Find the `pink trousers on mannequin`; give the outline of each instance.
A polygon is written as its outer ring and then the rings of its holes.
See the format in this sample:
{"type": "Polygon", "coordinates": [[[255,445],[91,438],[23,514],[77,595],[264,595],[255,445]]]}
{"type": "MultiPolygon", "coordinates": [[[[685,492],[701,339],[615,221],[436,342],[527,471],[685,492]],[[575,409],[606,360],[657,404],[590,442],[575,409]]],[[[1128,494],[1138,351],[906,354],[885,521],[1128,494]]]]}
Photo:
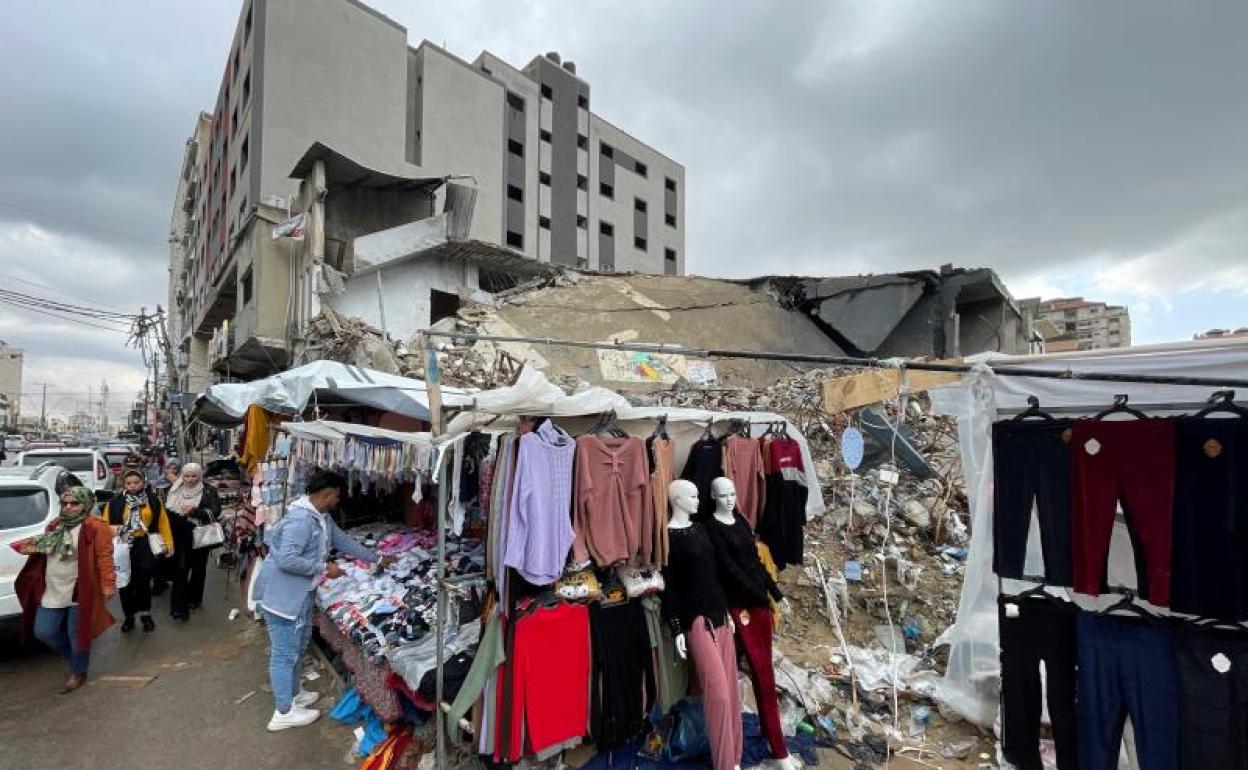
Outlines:
{"type": "Polygon", "coordinates": [[[693,662],[702,697],[714,770],[731,770],[740,763],[743,749],[743,730],[737,682],[737,667],[735,641],[728,624],[712,629],[705,617],[700,616],[694,619],[687,634],[688,649],[693,662]]]}

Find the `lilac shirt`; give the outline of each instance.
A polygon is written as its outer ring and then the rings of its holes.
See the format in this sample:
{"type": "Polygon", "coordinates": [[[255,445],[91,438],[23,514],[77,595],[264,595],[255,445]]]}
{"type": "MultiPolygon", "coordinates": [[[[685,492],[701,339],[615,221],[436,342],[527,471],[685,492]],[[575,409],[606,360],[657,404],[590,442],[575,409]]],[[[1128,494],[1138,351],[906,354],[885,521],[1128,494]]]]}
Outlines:
{"type": "Polygon", "coordinates": [[[522,435],[519,439],[513,490],[509,507],[504,564],[517,570],[524,579],[536,585],[549,585],[561,576],[574,538],[571,522],[572,471],[576,444],[570,436],[547,420],[536,431],[522,435]]]}

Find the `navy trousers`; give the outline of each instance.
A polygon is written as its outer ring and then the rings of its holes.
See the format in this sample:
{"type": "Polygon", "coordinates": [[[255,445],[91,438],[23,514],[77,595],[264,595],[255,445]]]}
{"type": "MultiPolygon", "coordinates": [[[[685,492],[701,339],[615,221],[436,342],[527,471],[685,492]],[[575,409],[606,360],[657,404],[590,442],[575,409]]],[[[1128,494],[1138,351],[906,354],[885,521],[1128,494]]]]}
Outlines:
{"type": "Polygon", "coordinates": [[[1141,770],[1178,770],[1179,717],[1179,685],[1174,634],[1171,629],[1143,620],[1081,612],[1078,618],[1078,677],[1079,753],[1081,770],[1116,770],[1125,719],[1130,716],[1141,770]]]}

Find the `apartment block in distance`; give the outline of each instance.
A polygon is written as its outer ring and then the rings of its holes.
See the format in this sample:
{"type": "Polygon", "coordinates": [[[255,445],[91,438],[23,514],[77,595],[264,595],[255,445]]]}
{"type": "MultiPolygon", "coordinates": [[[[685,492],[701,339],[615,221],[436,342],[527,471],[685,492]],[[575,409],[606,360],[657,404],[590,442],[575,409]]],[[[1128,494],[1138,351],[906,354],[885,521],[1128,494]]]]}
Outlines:
{"type": "Polygon", "coordinates": [[[1131,343],[1131,331],[1129,313],[1127,307],[1086,300],[1080,297],[1046,300],[1031,298],[1021,302],[1031,315],[1035,329],[1043,339],[1045,352],[1055,352],[1129,347],[1131,343]]]}
{"type": "Polygon", "coordinates": [[[392,334],[427,325],[448,312],[458,294],[504,286],[508,277],[560,266],[600,271],[684,274],[684,167],[593,112],[590,84],[556,53],[541,54],[518,68],[485,51],[470,62],[426,41],[410,46],[407,29],[356,0],[244,0],[214,108],[197,119],[186,147],[171,224],[170,296],[174,344],[183,352],[173,389],[197,391],[211,378],[250,379],[296,364],[308,325],[326,304],[389,326],[392,334]],[[274,226],[302,215],[302,240],[274,237],[274,226]]]}
{"type": "Polygon", "coordinates": [[[22,378],[24,355],[23,349],[10,346],[0,339],[0,403],[0,426],[10,427],[16,425],[20,417],[22,378]]]}

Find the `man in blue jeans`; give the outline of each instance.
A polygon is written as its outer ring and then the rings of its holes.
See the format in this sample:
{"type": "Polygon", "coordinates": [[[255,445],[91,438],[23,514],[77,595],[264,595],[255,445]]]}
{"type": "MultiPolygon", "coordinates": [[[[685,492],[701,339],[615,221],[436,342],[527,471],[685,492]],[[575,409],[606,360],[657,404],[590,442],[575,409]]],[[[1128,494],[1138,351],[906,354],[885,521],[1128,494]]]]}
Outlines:
{"type": "Polygon", "coordinates": [[[322,574],[335,579],[343,574],[337,565],[327,561],[331,548],[350,558],[384,565],[387,561],[342,532],[329,515],[338,505],[347,483],[339,474],[318,470],[310,478],[305,495],[294,502],[280,521],[271,528],[266,538],[269,551],[257,580],[256,597],[264,614],[270,638],[269,678],[275,701],[275,710],[267,729],[274,732],[310,724],[319,719],[320,711],[310,708],[319,698],[319,694],[301,688],[301,661],[311,639],[315,588],[322,574]]]}

